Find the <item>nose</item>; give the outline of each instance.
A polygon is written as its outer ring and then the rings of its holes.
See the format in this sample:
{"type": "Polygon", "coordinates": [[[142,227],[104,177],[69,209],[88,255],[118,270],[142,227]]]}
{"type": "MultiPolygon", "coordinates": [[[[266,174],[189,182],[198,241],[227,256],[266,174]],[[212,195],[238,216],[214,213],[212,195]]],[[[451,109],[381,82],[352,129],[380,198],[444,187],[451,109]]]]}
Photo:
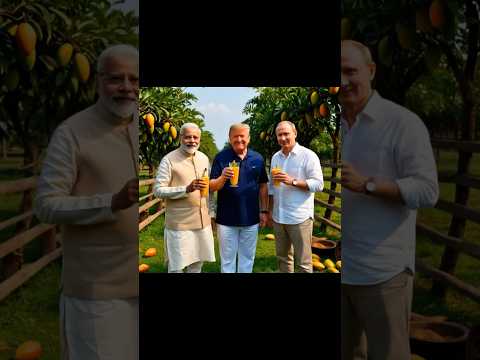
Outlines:
{"type": "Polygon", "coordinates": [[[132,83],[128,77],[126,76],[125,76],[121,84],[121,89],[128,92],[133,91],[134,87],[132,83]]]}

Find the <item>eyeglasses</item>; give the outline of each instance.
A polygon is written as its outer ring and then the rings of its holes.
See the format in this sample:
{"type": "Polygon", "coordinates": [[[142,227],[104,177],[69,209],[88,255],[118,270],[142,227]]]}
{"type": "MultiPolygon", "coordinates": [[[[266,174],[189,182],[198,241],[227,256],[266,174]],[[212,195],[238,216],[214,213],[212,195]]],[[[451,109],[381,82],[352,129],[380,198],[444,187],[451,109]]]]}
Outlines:
{"type": "Polygon", "coordinates": [[[100,73],[99,75],[105,79],[109,84],[116,85],[120,85],[124,84],[126,79],[133,87],[138,87],[139,85],[139,78],[136,76],[120,74],[116,74],[100,73]]]}

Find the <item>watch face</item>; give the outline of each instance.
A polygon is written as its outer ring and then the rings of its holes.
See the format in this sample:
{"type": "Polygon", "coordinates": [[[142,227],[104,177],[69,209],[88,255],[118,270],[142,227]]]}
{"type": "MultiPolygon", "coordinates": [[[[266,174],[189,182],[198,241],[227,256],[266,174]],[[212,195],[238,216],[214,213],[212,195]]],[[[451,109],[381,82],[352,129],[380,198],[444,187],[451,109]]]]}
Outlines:
{"type": "Polygon", "coordinates": [[[371,192],[372,191],[376,190],[375,189],[375,184],[372,182],[368,182],[366,185],[366,189],[371,192]]]}

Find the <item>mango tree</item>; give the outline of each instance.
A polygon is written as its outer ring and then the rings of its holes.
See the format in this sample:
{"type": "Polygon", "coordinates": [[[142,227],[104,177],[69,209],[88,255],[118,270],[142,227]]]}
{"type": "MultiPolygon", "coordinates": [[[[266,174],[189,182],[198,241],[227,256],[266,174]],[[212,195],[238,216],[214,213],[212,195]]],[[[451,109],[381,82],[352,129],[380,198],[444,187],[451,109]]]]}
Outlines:
{"type": "MultiPolygon", "coordinates": [[[[39,1],[29,0],[11,0],[0,11],[0,120],[11,138],[24,148],[24,165],[37,161],[40,148],[45,146],[55,127],[68,116],[86,107],[95,101],[95,79],[93,75],[97,56],[108,44],[121,43],[137,44],[137,37],[135,30],[138,20],[133,12],[126,13],[112,9],[112,3],[107,0],[84,1],[50,0],[39,1]]],[[[20,267],[23,259],[20,248],[18,254],[11,254],[3,259],[3,277],[8,277],[20,267]]],[[[20,214],[32,205],[31,193],[26,191],[21,204],[20,214]]],[[[19,232],[28,227],[32,217],[18,223],[16,231],[19,232]]]]}
{"type": "MultiPolygon", "coordinates": [[[[340,107],[337,100],[338,87],[313,87],[309,88],[303,87],[286,87],[282,88],[255,88],[258,95],[248,101],[243,112],[249,116],[246,121],[251,127],[251,146],[261,153],[268,163],[275,152],[279,150],[275,132],[276,125],[281,121],[288,120],[295,124],[297,131],[297,141],[304,146],[309,147],[318,152],[318,138],[325,133],[329,135],[332,156],[329,160],[336,164],[340,159],[339,145],[340,117],[340,107]]],[[[331,181],[330,189],[336,192],[337,184],[331,181]]],[[[329,204],[333,204],[335,199],[331,194],[328,201],[329,204]]],[[[331,211],[327,209],[325,215],[328,220],[331,215],[331,211]]],[[[332,169],[332,177],[336,177],[337,169],[332,169]]]]}
{"type": "Polygon", "coordinates": [[[183,88],[173,87],[154,87],[150,88],[142,88],[140,94],[140,104],[139,108],[140,114],[139,120],[140,134],[140,164],[149,166],[149,177],[153,177],[156,167],[165,154],[175,149],[179,146],[179,130],[184,123],[191,122],[196,123],[202,130],[202,137],[200,151],[204,152],[212,159],[217,150],[211,133],[203,129],[204,125],[203,115],[199,111],[194,108],[194,103],[197,99],[193,94],[186,92],[183,88]]]}

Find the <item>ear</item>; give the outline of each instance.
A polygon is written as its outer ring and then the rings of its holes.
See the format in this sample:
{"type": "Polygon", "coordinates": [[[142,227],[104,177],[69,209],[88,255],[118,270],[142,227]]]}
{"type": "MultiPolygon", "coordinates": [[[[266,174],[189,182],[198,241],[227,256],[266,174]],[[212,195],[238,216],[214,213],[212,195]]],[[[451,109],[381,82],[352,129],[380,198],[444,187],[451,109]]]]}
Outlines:
{"type": "Polygon", "coordinates": [[[370,76],[370,81],[373,81],[374,77],[375,79],[376,69],[376,64],[372,62],[373,63],[369,64],[370,76]]]}

